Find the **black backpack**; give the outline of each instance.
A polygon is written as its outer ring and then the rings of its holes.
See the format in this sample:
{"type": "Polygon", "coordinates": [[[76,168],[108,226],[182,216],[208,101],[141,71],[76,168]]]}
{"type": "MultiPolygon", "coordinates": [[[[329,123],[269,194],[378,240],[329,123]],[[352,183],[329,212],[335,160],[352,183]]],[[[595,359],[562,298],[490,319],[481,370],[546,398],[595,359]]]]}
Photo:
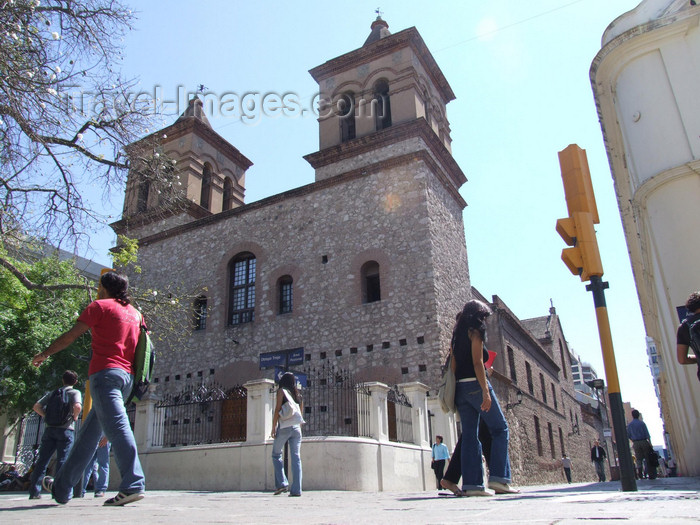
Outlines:
{"type": "Polygon", "coordinates": [[[688,317],[683,321],[688,327],[689,331],[690,347],[693,351],[696,357],[698,365],[698,377],[700,380],[700,314],[695,314],[688,317]]]}
{"type": "Polygon", "coordinates": [[[51,393],[46,405],[44,419],[46,426],[57,427],[61,427],[66,425],[73,420],[73,407],[66,394],[67,388],[60,388],[51,393]]]}

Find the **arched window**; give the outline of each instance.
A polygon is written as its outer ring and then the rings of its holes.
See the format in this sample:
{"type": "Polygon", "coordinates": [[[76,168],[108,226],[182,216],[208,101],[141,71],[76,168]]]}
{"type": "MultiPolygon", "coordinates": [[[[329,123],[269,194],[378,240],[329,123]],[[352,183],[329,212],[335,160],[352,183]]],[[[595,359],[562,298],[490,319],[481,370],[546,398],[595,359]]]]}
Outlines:
{"type": "Polygon", "coordinates": [[[229,265],[229,279],[230,283],[229,300],[229,325],[235,325],[254,321],[255,290],[256,268],[256,258],[251,252],[244,252],[235,256],[229,265]]]}
{"type": "Polygon", "coordinates": [[[291,276],[285,275],[279,279],[278,284],[279,308],[277,313],[282,314],[291,313],[293,306],[293,280],[291,276]]]}
{"type": "Polygon", "coordinates": [[[390,127],[392,125],[391,108],[389,93],[389,84],[384,80],[380,80],[375,84],[373,106],[375,121],[375,126],[377,131],[390,127]]]}
{"type": "Polygon", "coordinates": [[[362,266],[361,271],[362,297],[362,303],[368,303],[375,302],[381,300],[380,277],[379,264],[375,261],[368,261],[362,266]]]}
{"type": "Polygon", "coordinates": [[[147,209],[150,190],[150,181],[145,178],[140,182],[138,189],[137,202],[137,212],[145,212],[147,209]]]}
{"type": "Polygon", "coordinates": [[[211,165],[205,162],[203,170],[201,187],[200,200],[200,205],[204,208],[209,209],[210,204],[211,184],[211,180],[212,176],[211,165]]]}
{"type": "Polygon", "coordinates": [[[226,177],[224,181],[223,206],[223,211],[229,210],[233,208],[233,184],[230,178],[226,177]]]}
{"type": "Polygon", "coordinates": [[[355,110],[354,93],[350,92],[341,95],[337,104],[337,110],[340,123],[341,142],[345,142],[354,139],[356,136],[355,121],[355,110]]]}
{"type": "Polygon", "coordinates": [[[207,300],[206,296],[202,295],[195,299],[193,307],[194,320],[194,331],[202,330],[206,329],[207,321],[207,300]]]}

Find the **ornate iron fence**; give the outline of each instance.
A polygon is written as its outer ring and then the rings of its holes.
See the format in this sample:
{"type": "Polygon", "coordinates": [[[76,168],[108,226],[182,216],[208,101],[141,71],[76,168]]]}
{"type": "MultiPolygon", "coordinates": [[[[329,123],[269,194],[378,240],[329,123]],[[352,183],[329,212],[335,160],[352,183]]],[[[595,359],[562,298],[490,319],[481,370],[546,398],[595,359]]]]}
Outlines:
{"type": "Polygon", "coordinates": [[[303,427],[303,435],[308,436],[339,436],[370,437],[370,390],[361,384],[356,384],[349,371],[332,367],[323,367],[318,369],[310,368],[303,370],[307,377],[307,386],[302,391],[304,406],[304,416],[306,423],[303,427]]]}
{"type": "Polygon", "coordinates": [[[387,399],[389,440],[396,442],[413,442],[413,438],[412,419],[411,414],[412,406],[405,394],[399,390],[397,385],[394,385],[388,393],[387,399]]]}
{"type": "Polygon", "coordinates": [[[44,429],[42,418],[37,413],[33,412],[30,414],[22,417],[19,423],[17,446],[15,454],[17,459],[17,463],[22,463],[28,468],[33,465],[38,456],[38,451],[44,429]]]}
{"type": "Polygon", "coordinates": [[[225,390],[217,384],[192,386],[178,394],[166,395],[155,407],[153,446],[169,447],[241,441],[246,441],[247,392],[244,387],[238,386],[225,390]]]}

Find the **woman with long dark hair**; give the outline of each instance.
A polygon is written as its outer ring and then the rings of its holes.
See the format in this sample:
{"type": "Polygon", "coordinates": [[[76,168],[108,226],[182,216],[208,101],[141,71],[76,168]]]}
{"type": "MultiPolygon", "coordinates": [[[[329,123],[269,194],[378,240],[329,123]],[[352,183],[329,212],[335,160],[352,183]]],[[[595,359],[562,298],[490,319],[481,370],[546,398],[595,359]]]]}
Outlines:
{"type": "Polygon", "coordinates": [[[133,388],[135,351],[139,336],[142,316],[129,302],[128,277],[110,270],[101,276],[96,300],[87,306],[71,329],[57,338],[47,349],[33,357],[33,364],[38,367],[50,356],[66,348],[82,334],[90,329],[92,352],[88,371],[92,401],[92,409],[83,422],[68,457],[54,479],[47,476],[43,481],[44,488],[51,491],[53,499],[60,504],[65,504],[71,499],[74,487],[82,478],[103,434],[112,443],[112,449],[121,478],[118,495],[103,502],[105,506],[120,506],[143,499],[145,492],[145,478],[124,403],[133,388]]]}
{"type": "Polygon", "coordinates": [[[303,399],[297,388],[294,373],[286,372],[280,377],[272,425],[272,435],[274,439],[272,455],[275,477],[275,496],[290,490],[290,496],[301,496],[302,490],[302,466],[300,454],[300,448],[302,436],[301,428],[303,408],[303,399]],[[289,441],[289,447],[293,480],[290,489],[288,480],[284,472],[282,454],[284,446],[289,441]],[[289,405],[286,410],[290,410],[293,404],[297,404],[300,414],[296,417],[283,418],[280,414],[284,405],[289,405]]]}
{"type": "Polygon", "coordinates": [[[460,415],[462,430],[461,464],[462,468],[462,494],[469,496],[489,496],[494,493],[485,487],[482,468],[482,447],[478,437],[479,424],[482,417],[488,428],[492,439],[489,463],[490,478],[488,484],[490,489],[500,494],[515,493],[520,492],[510,487],[511,475],[508,447],[509,437],[508,427],[494,392],[487,378],[484,364],[489,358],[485,347],[486,335],[486,319],[491,313],[489,305],[477,300],[470,300],[465,305],[455,330],[453,351],[456,365],[455,376],[457,381],[455,397],[455,403],[460,415]]]}

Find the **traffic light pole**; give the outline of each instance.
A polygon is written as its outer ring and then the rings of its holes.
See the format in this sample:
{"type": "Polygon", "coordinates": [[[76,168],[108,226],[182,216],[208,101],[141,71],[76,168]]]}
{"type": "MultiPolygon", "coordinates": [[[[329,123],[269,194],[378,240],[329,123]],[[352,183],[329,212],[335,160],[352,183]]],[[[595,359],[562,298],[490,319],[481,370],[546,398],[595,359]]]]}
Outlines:
{"type": "Polygon", "coordinates": [[[620,468],[620,478],[623,491],[636,491],[637,488],[628,437],[626,429],[624,412],[618,376],[604,291],[609,286],[607,282],[603,282],[600,276],[592,275],[586,289],[592,292],[593,296],[608,388],[608,394],[620,468]]]}

